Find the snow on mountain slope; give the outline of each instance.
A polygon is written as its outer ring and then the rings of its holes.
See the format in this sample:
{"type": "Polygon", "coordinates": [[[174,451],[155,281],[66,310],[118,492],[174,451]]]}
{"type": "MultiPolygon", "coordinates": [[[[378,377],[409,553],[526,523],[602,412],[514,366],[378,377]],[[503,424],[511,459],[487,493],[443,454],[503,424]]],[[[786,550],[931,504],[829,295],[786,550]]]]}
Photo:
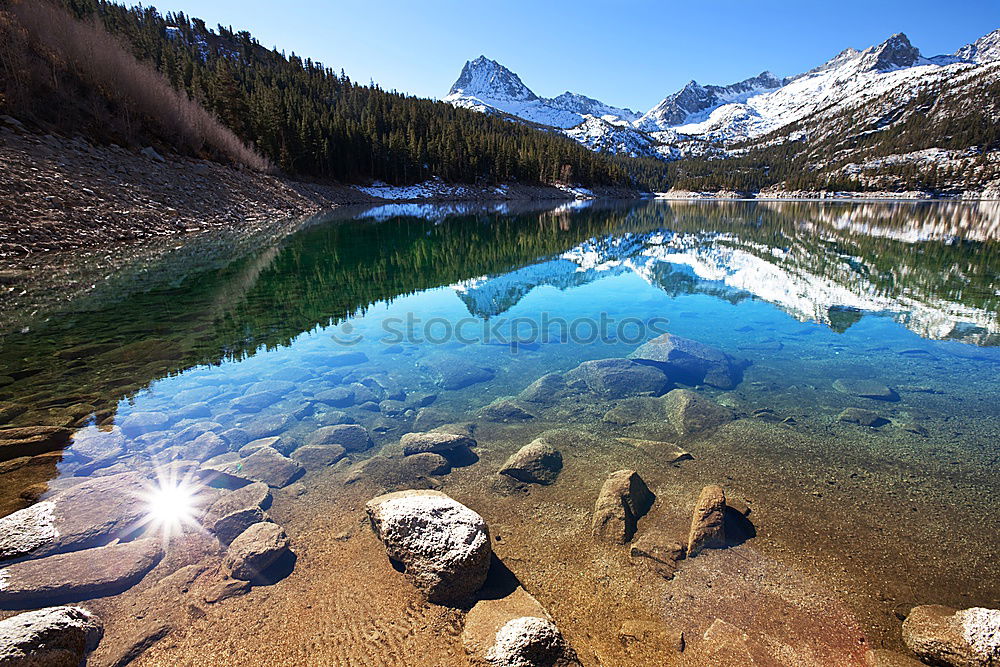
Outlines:
{"type": "Polygon", "coordinates": [[[458,79],[443,100],[457,106],[485,112],[496,110],[533,122],[564,129],[573,127],[581,123],[586,115],[609,118],[619,118],[631,121],[639,116],[634,111],[609,106],[595,99],[568,92],[551,99],[541,98],[527,88],[516,74],[493,60],[482,56],[466,63],[458,79]]]}
{"type": "Polygon", "coordinates": [[[628,155],[632,157],[646,157],[675,158],[680,157],[680,153],[677,149],[662,144],[650,135],[635,128],[629,122],[608,120],[588,115],[584,117],[583,122],[572,128],[565,130],[565,134],[594,151],[628,155]]]}
{"type": "Polygon", "coordinates": [[[982,37],[975,42],[964,46],[958,50],[953,54],[955,58],[973,63],[980,64],[1000,60],[1000,28],[982,37]]]}
{"type": "Polygon", "coordinates": [[[765,71],[759,75],[728,86],[702,86],[692,80],[679,91],[669,96],[644,115],[635,123],[637,127],[646,131],[654,131],[682,125],[690,121],[692,117],[725,104],[743,102],[754,95],[780,88],[784,82],[770,72],[765,71]]]}

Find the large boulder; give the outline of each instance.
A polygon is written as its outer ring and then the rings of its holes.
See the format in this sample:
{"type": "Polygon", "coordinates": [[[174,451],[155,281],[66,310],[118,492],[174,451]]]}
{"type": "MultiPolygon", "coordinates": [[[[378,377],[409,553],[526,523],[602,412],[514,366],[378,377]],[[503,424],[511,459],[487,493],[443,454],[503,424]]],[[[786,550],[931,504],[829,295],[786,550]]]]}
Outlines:
{"type": "Polygon", "coordinates": [[[688,540],[687,557],[694,557],[702,550],[706,548],[723,548],[726,544],[726,539],[724,522],[726,506],[726,499],[722,487],[715,485],[708,485],[703,488],[696,503],[693,515],[688,540]]]}
{"type": "Polygon", "coordinates": [[[500,469],[499,473],[513,478],[521,482],[547,485],[553,483],[556,479],[563,466],[562,454],[543,438],[537,438],[510,456],[500,469]]]}
{"type": "Polygon", "coordinates": [[[749,365],[749,361],[737,359],[718,349],[693,340],[667,333],[649,341],[629,354],[629,358],[640,363],[653,365],[662,369],[672,381],[690,385],[705,384],[722,389],[732,389],[742,381],[743,370],[749,365]]]}
{"type": "Polygon", "coordinates": [[[142,497],[147,488],[147,480],[138,474],[126,473],[87,480],[57,494],[50,499],[0,518],[0,561],[29,557],[35,557],[96,546],[127,537],[141,529],[141,520],[145,518],[148,509],[142,497]]]}
{"type": "Polygon", "coordinates": [[[54,601],[82,600],[120,592],[134,585],[159,562],[164,554],[160,538],[150,538],[67,553],[16,563],[0,570],[0,606],[24,608],[54,601]]]}
{"type": "Polygon", "coordinates": [[[248,581],[255,579],[269,567],[289,552],[290,540],[281,527],[271,522],[261,522],[251,526],[234,540],[228,547],[223,564],[233,578],[248,581]]]}
{"type": "Polygon", "coordinates": [[[614,471],[604,483],[597,499],[592,521],[592,533],[602,541],[615,544],[626,544],[636,533],[638,519],[647,514],[656,497],[637,473],[633,470],[614,471]]]}
{"type": "Polygon", "coordinates": [[[368,502],[366,508],[373,529],[385,546],[388,557],[404,566],[407,579],[433,602],[449,603],[467,599],[485,583],[491,559],[492,549],[487,525],[480,515],[444,494],[436,491],[400,491],[379,496],[368,502]]]}
{"type": "Polygon", "coordinates": [[[569,384],[582,383],[592,392],[601,396],[614,399],[637,395],[661,395],[671,383],[666,375],[658,368],[626,359],[612,358],[584,362],[565,374],[565,379],[569,384]]]}
{"type": "Polygon", "coordinates": [[[664,408],[668,420],[676,430],[679,436],[688,436],[708,429],[714,428],[733,420],[734,416],[731,410],[696,392],[686,389],[676,389],[669,392],[664,398],[664,408]]]}
{"type": "Polygon", "coordinates": [[[97,645],[103,637],[103,626],[100,620],[86,609],[70,606],[57,606],[26,612],[0,621],[0,665],[7,667],[77,667],[83,663],[86,657],[97,645]]]}
{"type": "Polygon", "coordinates": [[[921,605],[913,608],[903,624],[902,634],[905,645],[926,663],[955,667],[995,667],[1000,664],[1000,610],[977,607],[957,611],[948,607],[937,605],[921,605]]]}

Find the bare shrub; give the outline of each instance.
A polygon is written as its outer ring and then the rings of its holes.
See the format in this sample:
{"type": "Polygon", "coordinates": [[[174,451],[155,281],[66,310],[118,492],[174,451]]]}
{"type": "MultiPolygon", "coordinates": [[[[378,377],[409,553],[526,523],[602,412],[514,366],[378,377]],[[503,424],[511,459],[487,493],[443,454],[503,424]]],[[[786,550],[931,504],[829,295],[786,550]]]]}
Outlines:
{"type": "Polygon", "coordinates": [[[177,151],[196,155],[207,153],[258,171],[273,171],[271,163],[241,140],[204,107],[172,87],[166,78],[149,65],[138,60],[95,20],[82,21],[44,0],[12,0],[7,11],[0,14],[0,73],[3,77],[6,106],[41,114],[37,106],[46,97],[88,104],[72,87],[73,77],[109,103],[110,109],[100,110],[100,100],[90,99],[87,114],[96,118],[113,110],[116,118],[110,119],[130,140],[150,130],[177,151]],[[28,47],[35,55],[34,61],[24,53],[28,47]],[[48,96],[39,94],[42,86],[48,86],[48,96]]]}

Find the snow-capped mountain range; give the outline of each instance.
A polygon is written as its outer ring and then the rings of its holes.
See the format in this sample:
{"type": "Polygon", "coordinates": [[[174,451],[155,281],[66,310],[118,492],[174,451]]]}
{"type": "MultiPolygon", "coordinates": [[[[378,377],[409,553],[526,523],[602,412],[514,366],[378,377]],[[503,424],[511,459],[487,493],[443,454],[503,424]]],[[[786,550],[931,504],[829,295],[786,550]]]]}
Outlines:
{"type": "Polygon", "coordinates": [[[782,78],[768,71],[731,85],[701,85],[693,80],[642,114],[568,91],[554,98],[537,97],[514,72],[483,56],[466,63],[460,76],[443,101],[487,113],[499,113],[558,130],[596,151],[672,159],[724,150],[730,144],[760,138],[793,124],[816,123],[889,96],[897,106],[907,103],[929,85],[948,85],[982,75],[1000,79],[1000,30],[996,30],[948,55],[925,58],[903,33],[893,35],[882,43],[862,50],[849,48],[812,70],[782,78]]]}

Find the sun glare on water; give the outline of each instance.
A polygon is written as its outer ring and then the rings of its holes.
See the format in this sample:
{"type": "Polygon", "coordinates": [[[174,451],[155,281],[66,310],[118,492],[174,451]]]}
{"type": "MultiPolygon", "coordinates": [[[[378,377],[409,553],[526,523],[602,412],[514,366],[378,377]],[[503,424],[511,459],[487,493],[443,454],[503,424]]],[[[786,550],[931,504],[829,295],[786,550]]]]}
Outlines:
{"type": "Polygon", "coordinates": [[[167,537],[184,533],[186,528],[198,528],[198,488],[188,480],[169,477],[159,477],[144,495],[147,513],[146,520],[149,527],[167,537]]]}

